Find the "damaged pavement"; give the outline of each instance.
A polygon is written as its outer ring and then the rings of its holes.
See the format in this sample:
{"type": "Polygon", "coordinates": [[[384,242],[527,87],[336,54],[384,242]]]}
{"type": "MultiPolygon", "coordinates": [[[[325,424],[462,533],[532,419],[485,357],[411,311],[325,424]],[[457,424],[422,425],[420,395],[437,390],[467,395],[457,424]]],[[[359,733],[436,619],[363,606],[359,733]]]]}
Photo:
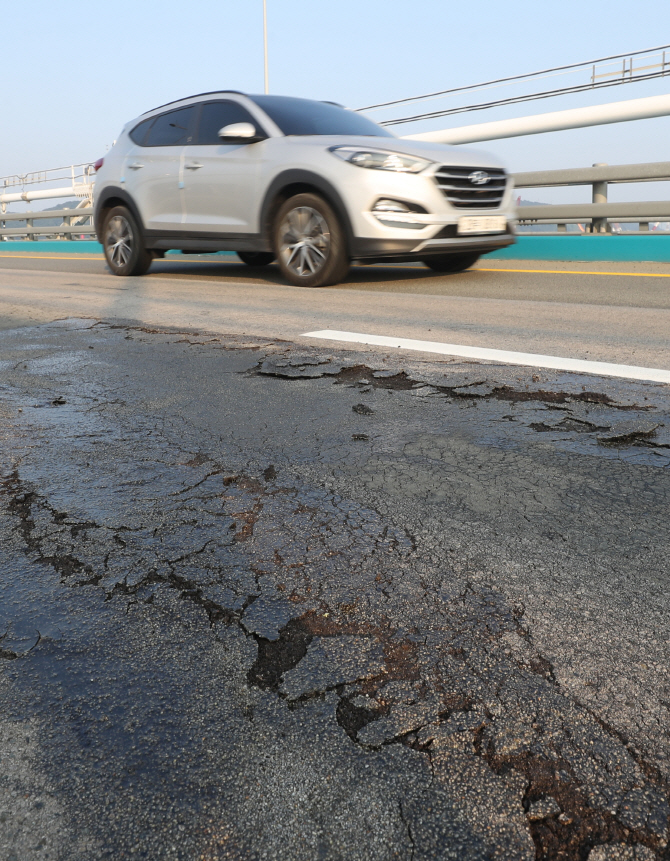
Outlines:
{"type": "Polygon", "coordinates": [[[334,859],[647,861],[669,858],[670,747],[669,618],[670,390],[658,385],[364,350],[323,349],[261,339],[159,330],[86,319],[3,332],[0,338],[2,467],[0,491],[0,856],[4,859],[334,859]]]}

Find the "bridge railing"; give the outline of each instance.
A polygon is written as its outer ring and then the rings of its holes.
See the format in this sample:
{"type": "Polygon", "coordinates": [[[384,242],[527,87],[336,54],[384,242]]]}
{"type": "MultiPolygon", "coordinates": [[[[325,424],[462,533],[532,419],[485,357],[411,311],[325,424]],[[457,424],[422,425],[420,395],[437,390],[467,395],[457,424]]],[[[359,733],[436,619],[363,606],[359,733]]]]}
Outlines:
{"type": "MultiPolygon", "coordinates": [[[[637,223],[641,231],[649,230],[649,222],[670,221],[670,200],[613,203],[608,201],[608,185],[620,183],[670,181],[670,162],[611,166],[600,163],[591,167],[518,173],[514,175],[515,187],[522,189],[588,185],[592,187],[592,203],[529,205],[516,209],[520,226],[556,224],[559,232],[567,231],[567,224],[581,224],[587,233],[609,233],[612,223],[637,223]]],[[[74,168],[63,169],[71,172],[72,186],[49,189],[48,183],[63,179],[54,172],[45,172],[23,177],[7,177],[0,181],[0,240],[22,237],[33,239],[50,236],[72,239],[77,235],[93,237],[92,208],[93,178],[87,166],[78,166],[85,169],[76,174],[74,168]],[[6,212],[6,202],[73,196],[80,198],[75,209],[59,209],[25,212],[6,212]],[[45,219],[59,219],[57,224],[38,224],[45,219]]]]}
{"type": "Polygon", "coordinates": [[[608,201],[608,186],[612,184],[643,182],[670,181],[670,161],[640,164],[618,165],[596,164],[589,168],[566,169],[518,173],[514,175],[515,187],[524,189],[588,185],[592,187],[592,202],[584,204],[565,204],[525,205],[517,209],[519,225],[556,224],[560,233],[566,231],[566,224],[583,224],[586,233],[610,233],[612,223],[637,223],[641,231],[648,231],[650,222],[670,220],[670,200],[613,203],[608,201]]]}
{"type": "Polygon", "coordinates": [[[12,203],[31,202],[36,200],[74,197],[78,199],[91,201],[95,179],[95,169],[93,164],[85,163],[65,167],[38,171],[21,175],[0,176],[0,213],[4,215],[8,204],[12,203]]]}
{"type": "Polygon", "coordinates": [[[87,200],[82,202],[87,205],[69,209],[56,209],[32,212],[0,214],[0,241],[4,241],[14,237],[24,237],[29,240],[34,240],[38,238],[57,238],[72,240],[77,236],[96,238],[93,223],[93,208],[87,200]],[[56,224],[38,224],[47,220],[56,221],[56,224]]]}
{"type": "Polygon", "coordinates": [[[0,241],[16,237],[31,239],[50,237],[73,239],[75,235],[94,236],[92,221],[92,201],[95,178],[94,164],[86,163],[24,174],[0,177],[0,241]],[[76,207],[24,212],[7,212],[8,205],[31,203],[38,200],[63,200],[73,197],[77,202],[76,207]]]}

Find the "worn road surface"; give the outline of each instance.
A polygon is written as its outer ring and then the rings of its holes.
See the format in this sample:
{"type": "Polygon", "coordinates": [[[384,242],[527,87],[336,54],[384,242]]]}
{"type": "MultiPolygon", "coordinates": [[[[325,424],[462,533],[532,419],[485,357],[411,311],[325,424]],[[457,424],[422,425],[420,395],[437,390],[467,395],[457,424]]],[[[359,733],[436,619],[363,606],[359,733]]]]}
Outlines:
{"type": "Polygon", "coordinates": [[[123,859],[324,859],[649,861],[669,858],[670,560],[670,392],[667,386],[303,344],[82,318],[3,331],[0,335],[2,469],[0,494],[0,856],[5,861],[123,859]]]}
{"type": "Polygon", "coordinates": [[[143,322],[151,326],[194,327],[216,332],[294,339],[309,331],[332,329],[640,366],[670,370],[670,265],[661,263],[563,263],[536,261],[506,261],[483,258],[475,269],[446,277],[419,266],[354,266],[345,282],[330,288],[307,290],[284,284],[277,267],[249,268],[232,257],[198,256],[154,261],[148,275],[141,278],[116,278],[107,271],[102,257],[10,254],[0,248],[0,329],[76,316],[143,322]]]}

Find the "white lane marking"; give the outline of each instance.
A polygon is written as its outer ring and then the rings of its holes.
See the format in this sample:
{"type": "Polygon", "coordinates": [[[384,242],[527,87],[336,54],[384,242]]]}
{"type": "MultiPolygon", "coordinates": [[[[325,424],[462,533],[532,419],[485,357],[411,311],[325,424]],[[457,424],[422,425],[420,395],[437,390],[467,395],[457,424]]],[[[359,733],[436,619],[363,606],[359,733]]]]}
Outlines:
{"type": "Polygon", "coordinates": [[[670,370],[658,369],[582,360],[560,357],[465,346],[435,342],[332,330],[322,330],[304,333],[302,337],[309,337],[387,347],[392,347],[494,362],[584,373],[664,383],[670,383],[670,370]]]}

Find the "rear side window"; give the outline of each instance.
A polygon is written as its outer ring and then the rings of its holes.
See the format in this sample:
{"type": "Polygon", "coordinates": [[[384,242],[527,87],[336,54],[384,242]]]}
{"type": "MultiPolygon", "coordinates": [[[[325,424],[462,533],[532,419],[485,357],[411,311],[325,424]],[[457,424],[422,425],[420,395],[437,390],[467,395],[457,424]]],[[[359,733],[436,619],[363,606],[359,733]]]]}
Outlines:
{"type": "Polygon", "coordinates": [[[218,135],[219,130],[226,126],[234,123],[249,122],[256,128],[257,134],[260,133],[258,125],[252,116],[244,107],[237,103],[228,101],[206,103],[202,105],[198,131],[196,139],[198,144],[205,145],[221,145],[222,142],[218,135]]]}
{"type": "Polygon", "coordinates": [[[133,142],[139,145],[143,145],[148,130],[155,118],[153,117],[140,123],[131,131],[129,136],[133,142]]]}
{"type": "Polygon", "coordinates": [[[142,145],[151,147],[172,146],[184,145],[192,142],[190,128],[194,114],[193,105],[161,115],[155,119],[142,145]]]}

